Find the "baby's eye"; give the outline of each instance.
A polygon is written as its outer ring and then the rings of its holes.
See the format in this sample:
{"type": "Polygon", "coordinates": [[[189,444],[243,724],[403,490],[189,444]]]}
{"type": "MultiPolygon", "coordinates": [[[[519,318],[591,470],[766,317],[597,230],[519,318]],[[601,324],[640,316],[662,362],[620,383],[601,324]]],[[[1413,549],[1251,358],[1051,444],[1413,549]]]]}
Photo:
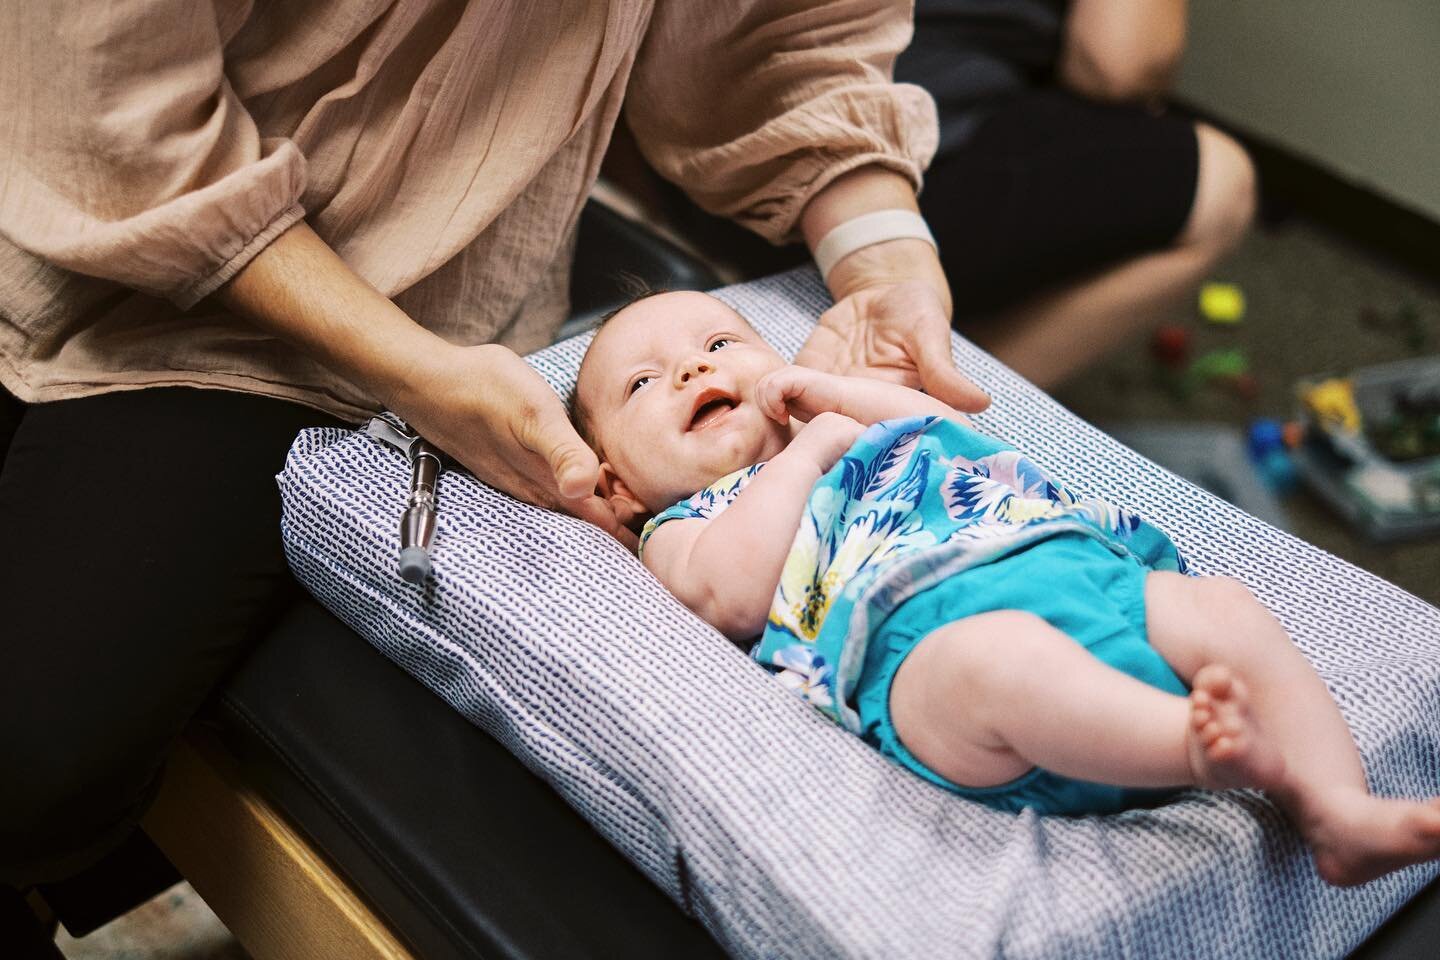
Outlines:
{"type": "Polygon", "coordinates": [[[631,396],[652,379],[650,376],[638,376],[631,384],[628,392],[631,396]]]}
{"type": "Polygon", "coordinates": [[[729,345],[734,342],[732,339],[724,338],[719,338],[712,342],[708,348],[710,352],[713,352],[729,345]]]}

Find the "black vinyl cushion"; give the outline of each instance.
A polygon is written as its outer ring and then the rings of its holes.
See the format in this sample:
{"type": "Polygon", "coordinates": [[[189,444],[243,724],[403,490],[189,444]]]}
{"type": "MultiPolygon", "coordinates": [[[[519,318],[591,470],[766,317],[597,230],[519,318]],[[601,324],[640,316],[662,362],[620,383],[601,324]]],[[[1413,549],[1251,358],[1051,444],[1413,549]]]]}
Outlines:
{"type": "MultiPolygon", "coordinates": [[[[244,765],[247,775],[332,862],[420,958],[703,958],[724,956],[719,947],[548,787],[488,735],[476,728],[307,597],[296,604],[232,677],[207,717],[244,765]]],[[[582,219],[572,293],[579,316],[572,332],[626,295],[617,278],[622,269],[657,287],[705,289],[719,284],[711,270],[659,237],[591,202],[582,219]]],[[[1353,956],[1370,960],[1412,960],[1440,955],[1440,886],[1434,882],[1353,956]]],[[[766,248],[767,273],[777,252],[766,248]]]]}
{"type": "Polygon", "coordinates": [[[453,957],[539,958],[544,957],[719,957],[725,955],[703,929],[687,917],[547,786],[487,734],[464,719],[308,597],[298,603],[234,675],[209,718],[256,784],[327,857],[419,956],[432,960],[453,957]]]}

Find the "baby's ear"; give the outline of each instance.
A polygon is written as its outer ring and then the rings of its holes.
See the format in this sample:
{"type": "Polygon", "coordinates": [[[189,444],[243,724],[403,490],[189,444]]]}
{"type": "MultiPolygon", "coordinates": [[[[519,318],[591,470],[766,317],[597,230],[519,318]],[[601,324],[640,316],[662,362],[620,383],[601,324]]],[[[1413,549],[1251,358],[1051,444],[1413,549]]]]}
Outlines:
{"type": "Polygon", "coordinates": [[[648,512],[643,504],[634,495],[608,462],[601,462],[597,494],[608,503],[619,524],[629,529],[635,529],[640,521],[648,516],[648,512]]]}

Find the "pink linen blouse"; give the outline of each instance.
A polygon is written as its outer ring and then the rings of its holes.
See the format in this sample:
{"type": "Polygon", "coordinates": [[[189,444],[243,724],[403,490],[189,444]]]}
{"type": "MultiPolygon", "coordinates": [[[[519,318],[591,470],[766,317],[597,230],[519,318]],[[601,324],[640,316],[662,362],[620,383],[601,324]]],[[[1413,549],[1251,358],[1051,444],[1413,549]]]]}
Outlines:
{"type": "Polygon", "coordinates": [[[708,210],[735,218],[773,241],[790,239],[807,199],[844,171],[877,163],[918,181],[937,143],[934,106],[922,89],[890,82],[892,62],[911,36],[907,2],[761,0],[498,0],[464,3],[435,0],[115,0],[0,4],[0,383],[25,402],[40,402],[158,384],[232,389],[298,401],[343,417],[362,418],[377,406],[359,388],[205,299],[301,217],[359,274],[421,324],[454,343],[500,342],[524,353],[547,343],[564,317],[575,224],[622,108],[648,161],[708,210]]]}

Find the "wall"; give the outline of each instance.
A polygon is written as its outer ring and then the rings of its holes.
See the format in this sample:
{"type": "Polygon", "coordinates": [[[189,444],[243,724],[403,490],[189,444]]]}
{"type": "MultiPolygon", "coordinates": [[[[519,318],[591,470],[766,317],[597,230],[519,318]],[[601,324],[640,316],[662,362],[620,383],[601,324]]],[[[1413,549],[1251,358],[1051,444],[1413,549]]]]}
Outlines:
{"type": "Polygon", "coordinates": [[[1193,0],[1190,5],[1190,40],[1177,88],[1179,97],[1211,115],[1264,138],[1440,223],[1440,0],[1193,0]]]}

